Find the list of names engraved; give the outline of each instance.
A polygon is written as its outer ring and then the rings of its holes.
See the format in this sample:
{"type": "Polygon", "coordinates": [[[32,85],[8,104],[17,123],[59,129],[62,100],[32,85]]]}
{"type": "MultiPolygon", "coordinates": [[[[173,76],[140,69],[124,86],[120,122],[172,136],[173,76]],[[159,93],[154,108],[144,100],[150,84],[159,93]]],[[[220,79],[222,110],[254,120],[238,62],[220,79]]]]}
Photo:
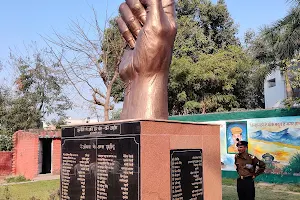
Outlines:
{"type": "Polygon", "coordinates": [[[182,163],[178,157],[172,157],[171,163],[172,162],[171,166],[171,170],[172,188],[172,200],[183,200],[183,196],[181,182],[181,167],[182,163]]]}
{"type": "MultiPolygon", "coordinates": [[[[140,181],[139,172],[139,136],[117,136],[85,137],[84,135],[71,137],[69,133],[68,138],[62,138],[62,158],[61,181],[61,200],[70,200],[74,199],[81,200],[108,200],[112,199],[125,200],[139,200],[140,196],[139,185],[140,181]]],[[[106,130],[105,126],[101,131],[111,131],[114,133],[121,130],[116,126],[110,125],[111,128],[106,130]]],[[[80,134],[85,132],[80,130],[76,132],[80,134]]]]}
{"type": "Polygon", "coordinates": [[[76,163],[76,159],[78,156],[78,154],[67,153],[63,153],[62,156],[62,161],[61,186],[61,193],[62,191],[61,199],[63,200],[67,200],[71,199],[69,195],[70,178],[71,180],[70,173],[76,163]]]}
{"type": "Polygon", "coordinates": [[[113,171],[115,167],[115,162],[117,158],[117,156],[115,155],[98,155],[97,158],[97,200],[107,200],[108,198],[108,191],[107,193],[108,187],[108,181],[109,171],[113,171]]]}
{"type": "Polygon", "coordinates": [[[81,159],[79,162],[79,167],[77,172],[78,173],[77,178],[77,179],[80,183],[81,189],[81,193],[80,200],[86,199],[86,174],[89,173],[90,165],[90,156],[89,154],[85,154],[81,159]]]}
{"type": "Polygon", "coordinates": [[[189,149],[191,150],[171,150],[171,195],[171,200],[203,200],[203,190],[202,185],[203,181],[202,176],[202,149],[196,150],[189,149]]]}
{"type": "Polygon", "coordinates": [[[122,173],[120,174],[120,178],[119,180],[121,184],[122,199],[124,200],[128,200],[129,198],[129,177],[133,175],[134,173],[134,156],[129,154],[123,154],[123,163],[124,163],[122,167],[121,168],[122,173]]]}
{"type": "Polygon", "coordinates": [[[195,181],[191,183],[192,185],[193,190],[192,191],[192,196],[191,200],[197,200],[199,196],[203,196],[202,183],[202,171],[199,170],[202,169],[202,156],[194,156],[193,155],[192,160],[188,161],[188,164],[192,164],[194,168],[194,170],[189,173],[193,176],[194,180],[195,181]]]}

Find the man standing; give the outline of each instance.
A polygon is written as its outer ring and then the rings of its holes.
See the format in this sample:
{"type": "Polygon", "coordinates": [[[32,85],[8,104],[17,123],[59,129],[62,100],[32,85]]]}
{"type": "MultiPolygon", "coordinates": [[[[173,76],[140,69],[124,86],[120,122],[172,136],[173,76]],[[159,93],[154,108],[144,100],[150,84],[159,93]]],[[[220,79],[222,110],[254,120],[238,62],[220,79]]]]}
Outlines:
{"type": "Polygon", "coordinates": [[[254,200],[255,198],[255,190],[254,181],[255,177],[256,177],[264,172],[265,168],[265,163],[257,158],[257,157],[247,153],[248,147],[248,142],[244,141],[238,141],[237,146],[236,144],[239,153],[235,155],[235,161],[236,169],[239,175],[239,177],[237,180],[237,189],[239,200],[254,200]]]}

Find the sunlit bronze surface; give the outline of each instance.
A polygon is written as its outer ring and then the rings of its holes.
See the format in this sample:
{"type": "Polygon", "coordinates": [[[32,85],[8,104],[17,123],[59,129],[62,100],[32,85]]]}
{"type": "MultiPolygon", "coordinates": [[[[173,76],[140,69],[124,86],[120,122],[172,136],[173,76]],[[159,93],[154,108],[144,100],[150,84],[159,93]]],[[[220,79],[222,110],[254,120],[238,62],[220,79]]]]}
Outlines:
{"type": "Polygon", "coordinates": [[[121,119],[168,119],[168,93],[167,91],[169,68],[171,61],[174,42],[176,34],[175,9],[175,4],[174,0],[127,0],[121,4],[119,9],[121,16],[117,21],[120,31],[124,38],[130,46],[126,49],[119,67],[120,77],[126,84],[125,97],[121,119]]]}

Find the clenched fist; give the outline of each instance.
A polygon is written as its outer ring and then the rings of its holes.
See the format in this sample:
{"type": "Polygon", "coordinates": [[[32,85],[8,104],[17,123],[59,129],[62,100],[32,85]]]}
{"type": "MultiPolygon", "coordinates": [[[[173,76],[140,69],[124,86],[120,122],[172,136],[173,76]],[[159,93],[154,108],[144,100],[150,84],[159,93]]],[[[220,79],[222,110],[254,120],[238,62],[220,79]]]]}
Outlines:
{"type": "Polygon", "coordinates": [[[169,67],[171,62],[173,47],[177,30],[175,16],[175,4],[174,0],[126,0],[126,2],[122,3],[119,9],[121,17],[117,19],[118,26],[121,33],[129,46],[125,51],[120,64],[119,69],[120,76],[126,85],[124,103],[121,119],[168,119],[168,94],[167,90],[169,67]]]}

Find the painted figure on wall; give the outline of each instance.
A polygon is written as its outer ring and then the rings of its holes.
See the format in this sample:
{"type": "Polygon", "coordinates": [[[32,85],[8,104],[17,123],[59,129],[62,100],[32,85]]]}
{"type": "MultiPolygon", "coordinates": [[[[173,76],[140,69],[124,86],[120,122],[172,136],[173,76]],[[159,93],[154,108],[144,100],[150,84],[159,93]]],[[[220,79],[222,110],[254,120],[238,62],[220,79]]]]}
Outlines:
{"type": "Polygon", "coordinates": [[[211,123],[220,125],[221,147],[221,154],[222,170],[227,171],[235,171],[234,162],[234,156],[233,152],[237,149],[233,147],[237,137],[242,140],[247,140],[249,143],[248,153],[255,155],[266,163],[266,167],[265,174],[274,174],[287,175],[300,176],[300,116],[293,116],[289,117],[280,117],[252,119],[246,119],[242,121],[222,121],[208,122],[211,123]],[[242,133],[240,134],[241,130],[242,128],[242,133]]]}
{"type": "Polygon", "coordinates": [[[269,170],[275,169],[274,158],[274,156],[269,153],[266,153],[262,155],[262,158],[266,165],[267,172],[269,170]]]}
{"type": "Polygon", "coordinates": [[[300,150],[300,122],[299,117],[281,117],[283,118],[278,118],[254,119],[249,122],[249,141],[252,144],[249,150],[252,153],[257,155],[262,158],[266,162],[267,166],[266,173],[277,174],[291,174],[296,175],[300,173],[300,167],[293,167],[296,166],[300,166],[300,156],[297,156],[297,154],[300,150]]]}
{"type": "Polygon", "coordinates": [[[247,139],[247,122],[240,121],[238,122],[228,122],[226,123],[227,131],[226,129],[227,143],[227,152],[230,154],[234,154],[238,152],[237,147],[236,148],[237,141],[242,141],[242,140],[246,141],[247,139]]]}

